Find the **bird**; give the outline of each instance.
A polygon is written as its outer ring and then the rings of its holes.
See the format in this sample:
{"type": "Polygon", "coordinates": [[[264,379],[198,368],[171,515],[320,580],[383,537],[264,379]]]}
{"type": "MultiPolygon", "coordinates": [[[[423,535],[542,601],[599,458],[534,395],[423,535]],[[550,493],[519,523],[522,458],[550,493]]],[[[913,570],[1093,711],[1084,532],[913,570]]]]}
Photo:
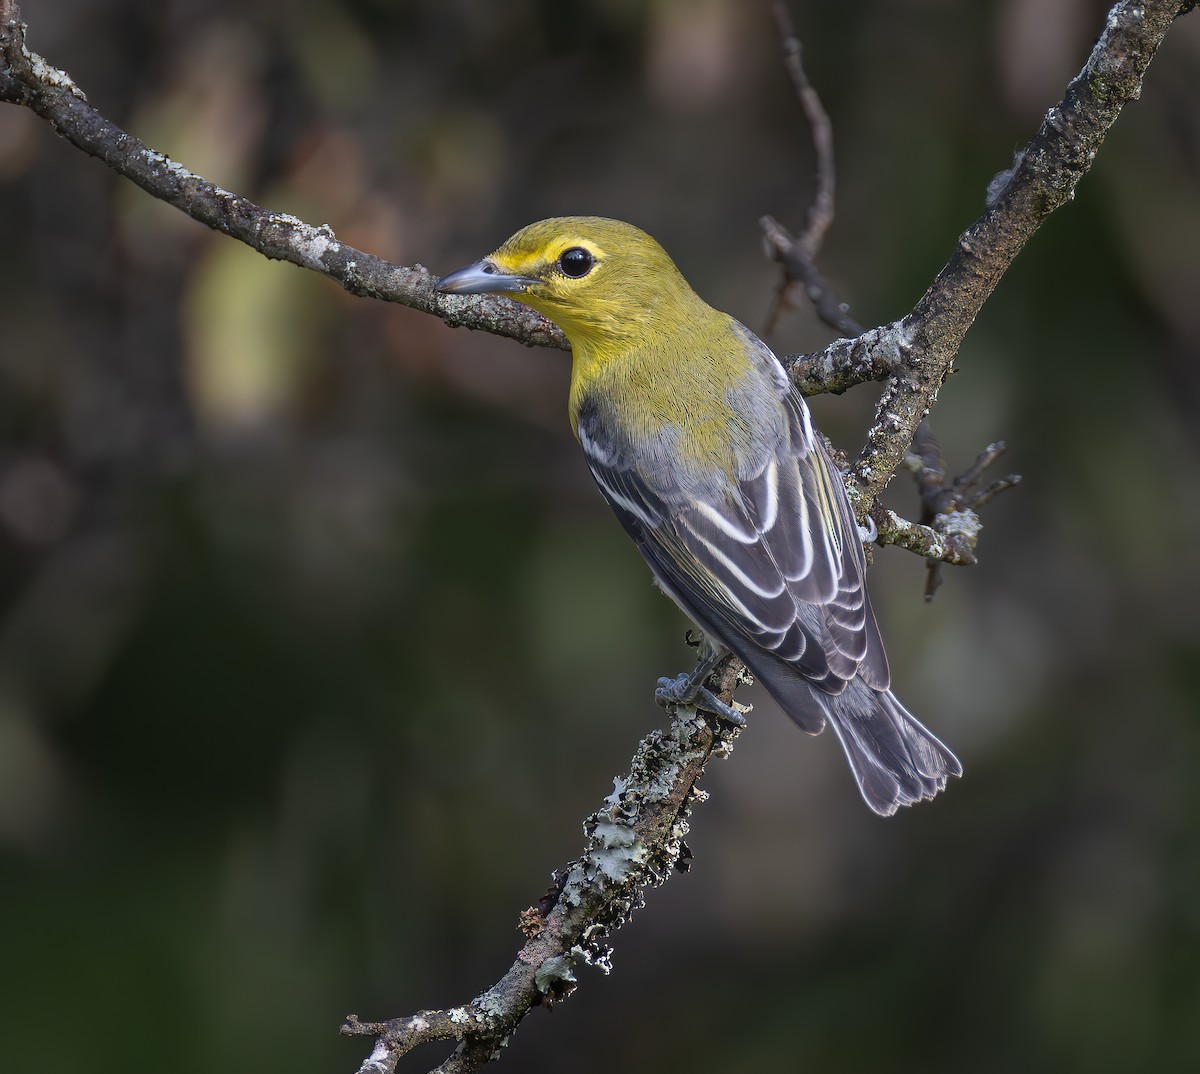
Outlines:
{"type": "Polygon", "coordinates": [[[883,816],[935,795],[963,771],[957,757],[906,709],[891,690],[888,660],[866,587],[864,546],[843,483],[802,398],[771,349],[735,318],[710,306],[695,292],[659,243],[634,225],[601,217],[575,216],[544,219],[520,229],[491,254],[436,281],[439,294],[507,294],[560,326],[572,350],[568,416],[596,485],[649,566],[657,584],[695,624],[707,643],[693,673],[658,680],[659,702],[691,703],[735,723],[745,723],[741,713],[717,699],[704,684],[712,670],[732,651],[797,726],[812,735],[831,725],[868,807],[883,816]]]}

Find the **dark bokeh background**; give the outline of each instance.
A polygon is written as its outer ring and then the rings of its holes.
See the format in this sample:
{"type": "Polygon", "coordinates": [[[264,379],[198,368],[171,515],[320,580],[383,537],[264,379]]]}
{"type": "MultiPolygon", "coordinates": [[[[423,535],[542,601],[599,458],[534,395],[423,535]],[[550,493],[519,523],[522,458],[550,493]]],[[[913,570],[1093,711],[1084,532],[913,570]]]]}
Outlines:
{"type": "MultiPolygon", "coordinates": [[[[335,1033],[348,1010],[372,1018],[465,1001],[500,975],[519,944],[515,918],[581,845],[580,824],[660,715],[650,697],[654,677],[686,666],[682,624],[593,490],[565,422],[566,359],[345,295],[322,279],[260,257],[165,208],[68,146],[30,113],[3,106],[0,124],[0,1069],[13,1074],[354,1070],[366,1048],[335,1033]]],[[[934,418],[948,457],[959,467],[999,437],[1027,482],[988,509],[978,568],[950,572],[935,604],[922,604],[923,564],[896,549],[878,554],[872,579],[900,695],[960,752],[968,775],[935,803],[882,823],[862,806],[832,739],[800,736],[763,697],[732,759],[710,771],[690,842],[697,858],[619,937],[613,976],[586,973],[580,995],[520,1029],[504,1062],[511,1070],[1184,1070],[1200,1065],[1200,562],[1195,553],[1200,512],[1200,14],[1179,24],[1076,196],[1025,251],[977,322],[934,418]]],[[[102,111],[193,170],[387,257],[446,271],[476,258],[530,219],[567,211],[620,215],[653,231],[704,295],[761,330],[775,277],[755,237],[762,212],[798,223],[811,192],[811,155],[765,5],[737,0],[271,3],[44,0],[26,5],[31,47],[72,73],[102,111]]],[[[794,2],[809,67],[836,124],[840,213],[822,262],[861,321],[880,324],[909,309],[980,209],[984,190],[1078,68],[1103,20],[1103,5],[1082,0],[911,0],[840,5],[794,2]]],[[[847,449],[860,444],[874,397],[865,389],[814,404],[823,427],[847,449]]],[[[830,335],[801,309],[771,339],[782,351],[817,349],[830,335]]],[[[888,500],[911,512],[913,491],[899,479],[888,500]]]]}

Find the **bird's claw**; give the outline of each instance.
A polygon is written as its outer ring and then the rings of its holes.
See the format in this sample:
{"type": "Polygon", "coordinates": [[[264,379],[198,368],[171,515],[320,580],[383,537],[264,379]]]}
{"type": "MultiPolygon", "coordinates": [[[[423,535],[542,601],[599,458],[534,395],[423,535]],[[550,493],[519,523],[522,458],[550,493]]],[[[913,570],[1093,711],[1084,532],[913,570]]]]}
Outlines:
{"type": "Polygon", "coordinates": [[[865,524],[858,524],[857,528],[860,541],[864,544],[870,544],[875,542],[878,536],[878,527],[876,522],[871,516],[867,516],[865,524]]]}
{"type": "Polygon", "coordinates": [[[737,727],[746,727],[746,720],[744,714],[721,700],[707,687],[694,685],[691,674],[684,673],[675,678],[663,677],[659,679],[655,694],[656,701],[663,706],[678,704],[694,705],[697,709],[709,712],[737,727]]]}

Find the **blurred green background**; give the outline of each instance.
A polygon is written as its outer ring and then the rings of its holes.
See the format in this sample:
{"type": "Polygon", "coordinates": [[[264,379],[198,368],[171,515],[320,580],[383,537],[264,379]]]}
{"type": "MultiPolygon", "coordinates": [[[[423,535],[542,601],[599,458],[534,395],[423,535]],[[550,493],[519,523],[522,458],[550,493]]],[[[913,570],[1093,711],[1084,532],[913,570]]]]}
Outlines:
{"type": "MultiPolygon", "coordinates": [[[[29,1074],[354,1070],[369,1046],[336,1035],[347,1011],[372,1019],[465,1001],[500,976],[520,944],[515,919],[582,844],[580,825],[661,713],[650,698],[655,677],[685,668],[684,626],[593,489],[564,419],[568,359],[345,295],[313,274],[265,260],[158,203],[64,143],[26,110],[0,107],[0,1071],[29,1074]]],[[[763,698],[731,761],[711,768],[689,842],[697,858],[619,935],[613,976],[589,972],[572,1001],[524,1023],[502,1070],[1176,1071],[1200,1067],[1200,466],[1200,14],[1178,24],[1075,198],[1026,249],[978,320],[933,419],[953,469],[1000,437],[1026,483],[987,508],[978,568],[950,571],[934,605],[922,603],[923,563],[895,549],[878,553],[871,578],[900,696],[962,756],[967,775],[938,800],[883,823],[861,804],[833,739],[803,737],[763,698]]],[[[755,221],[766,211],[798,226],[811,194],[812,157],[766,4],[724,0],[275,2],[27,1],[30,47],[70,72],[104,113],[189,168],[381,255],[444,272],[479,257],[528,220],[559,213],[614,214],[655,233],[703,295],[761,331],[777,274],[761,253],[755,221]]],[[[1079,67],[1103,21],[1104,5],[1083,0],[877,0],[847,6],[792,0],[808,66],[836,125],[840,211],[821,263],[862,323],[883,323],[910,308],[981,208],[984,192],[1079,67]]],[[[813,405],[836,443],[857,450],[874,404],[869,386],[813,405]]],[[[770,339],[781,352],[818,349],[830,334],[801,308],[770,339]]],[[[912,487],[898,478],[888,502],[912,513],[912,487]]],[[[431,1048],[400,1068],[424,1071],[445,1055],[431,1048]]]]}

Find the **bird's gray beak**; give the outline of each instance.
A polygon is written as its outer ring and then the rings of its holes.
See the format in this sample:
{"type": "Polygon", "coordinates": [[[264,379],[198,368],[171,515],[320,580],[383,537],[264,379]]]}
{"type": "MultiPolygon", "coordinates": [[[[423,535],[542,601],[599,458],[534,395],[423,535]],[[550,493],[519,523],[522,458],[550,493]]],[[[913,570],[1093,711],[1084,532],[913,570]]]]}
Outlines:
{"type": "Polygon", "coordinates": [[[503,273],[493,262],[485,258],[473,264],[444,276],[435,283],[434,290],[440,293],[462,295],[493,293],[521,293],[542,281],[533,278],[503,273]]]}

